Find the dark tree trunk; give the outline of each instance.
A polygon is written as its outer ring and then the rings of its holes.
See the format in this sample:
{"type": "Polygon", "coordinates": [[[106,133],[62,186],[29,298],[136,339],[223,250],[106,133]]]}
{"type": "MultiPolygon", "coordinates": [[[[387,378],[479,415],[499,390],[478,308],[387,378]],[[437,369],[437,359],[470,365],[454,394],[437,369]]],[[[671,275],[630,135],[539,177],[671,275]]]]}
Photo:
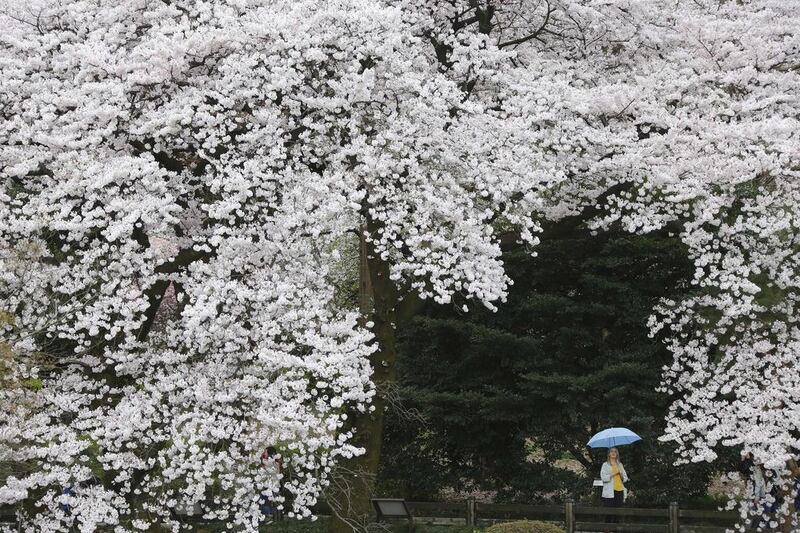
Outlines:
{"type": "MultiPolygon", "coordinates": [[[[370,500],[379,465],[386,405],[385,392],[397,379],[396,325],[399,298],[397,289],[389,277],[390,265],[373,252],[372,247],[362,235],[361,239],[360,284],[360,307],[365,320],[373,323],[372,329],[378,349],[370,358],[373,371],[372,380],[378,392],[372,403],[374,410],[363,414],[355,413],[351,416],[354,433],[354,444],[365,449],[364,454],[347,462],[346,468],[334,483],[335,487],[328,495],[329,503],[336,506],[340,516],[332,518],[329,529],[330,533],[343,533],[364,528],[371,520],[371,505],[370,500]]],[[[367,232],[376,229],[368,226],[367,232]]]]}

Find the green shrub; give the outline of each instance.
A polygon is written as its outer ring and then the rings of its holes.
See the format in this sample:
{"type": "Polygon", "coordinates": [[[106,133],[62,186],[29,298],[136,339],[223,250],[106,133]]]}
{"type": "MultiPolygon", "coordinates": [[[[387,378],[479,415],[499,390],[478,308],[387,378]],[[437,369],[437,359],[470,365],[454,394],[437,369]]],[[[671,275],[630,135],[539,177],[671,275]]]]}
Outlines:
{"type": "Polygon", "coordinates": [[[486,529],[486,533],[565,533],[563,529],[553,524],[545,522],[524,520],[497,524],[486,529]]]}

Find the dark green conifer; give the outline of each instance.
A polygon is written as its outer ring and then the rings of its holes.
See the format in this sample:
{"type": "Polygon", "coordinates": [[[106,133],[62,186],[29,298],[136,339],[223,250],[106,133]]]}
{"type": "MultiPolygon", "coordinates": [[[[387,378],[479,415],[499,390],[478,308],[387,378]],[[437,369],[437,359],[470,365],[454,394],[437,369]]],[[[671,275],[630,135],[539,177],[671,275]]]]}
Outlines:
{"type": "Polygon", "coordinates": [[[529,501],[591,496],[591,480],[598,476],[605,450],[592,452],[584,446],[595,430],[623,425],[639,433],[645,441],[622,449],[622,456],[632,480],[629,484],[638,504],[664,504],[674,500],[685,502],[704,497],[710,466],[674,467],[672,449],[658,440],[670,399],[656,391],[663,366],[672,358],[659,339],[649,337],[647,321],[658,298],[678,298],[690,289],[691,266],[681,242],[666,232],[641,236],[612,231],[592,235],[583,225],[560,226],[547,228],[536,258],[520,248],[508,252],[505,259],[513,284],[507,301],[496,314],[482,308],[460,313],[461,302],[450,308],[431,306],[401,331],[400,384],[405,414],[393,413],[387,425],[381,478],[383,490],[411,498],[436,498],[440,489],[497,491],[499,499],[529,501]],[[565,459],[579,462],[584,470],[575,472],[564,469],[565,459]],[[426,423],[412,415],[417,409],[426,423]]]}

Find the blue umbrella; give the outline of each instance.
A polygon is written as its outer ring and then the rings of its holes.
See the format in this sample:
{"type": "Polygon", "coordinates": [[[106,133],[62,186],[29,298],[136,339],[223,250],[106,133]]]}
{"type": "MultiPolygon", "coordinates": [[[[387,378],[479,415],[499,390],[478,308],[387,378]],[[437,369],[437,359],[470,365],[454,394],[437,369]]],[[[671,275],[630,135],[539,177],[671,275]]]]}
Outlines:
{"type": "Polygon", "coordinates": [[[586,445],[592,448],[608,448],[621,445],[626,445],[641,440],[639,436],[627,428],[609,428],[598,433],[591,438],[586,445]]]}

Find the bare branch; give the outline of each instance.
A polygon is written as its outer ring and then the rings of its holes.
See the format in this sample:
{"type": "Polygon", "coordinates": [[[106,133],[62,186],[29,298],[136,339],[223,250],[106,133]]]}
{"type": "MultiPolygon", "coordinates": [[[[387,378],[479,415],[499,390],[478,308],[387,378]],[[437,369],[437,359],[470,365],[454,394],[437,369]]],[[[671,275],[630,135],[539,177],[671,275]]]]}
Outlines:
{"type": "Polygon", "coordinates": [[[545,29],[549,22],[551,14],[554,12],[555,8],[551,6],[549,0],[546,1],[547,7],[547,11],[543,22],[540,27],[531,34],[498,44],[498,48],[503,48],[518,45],[537,38],[545,29]]]}

